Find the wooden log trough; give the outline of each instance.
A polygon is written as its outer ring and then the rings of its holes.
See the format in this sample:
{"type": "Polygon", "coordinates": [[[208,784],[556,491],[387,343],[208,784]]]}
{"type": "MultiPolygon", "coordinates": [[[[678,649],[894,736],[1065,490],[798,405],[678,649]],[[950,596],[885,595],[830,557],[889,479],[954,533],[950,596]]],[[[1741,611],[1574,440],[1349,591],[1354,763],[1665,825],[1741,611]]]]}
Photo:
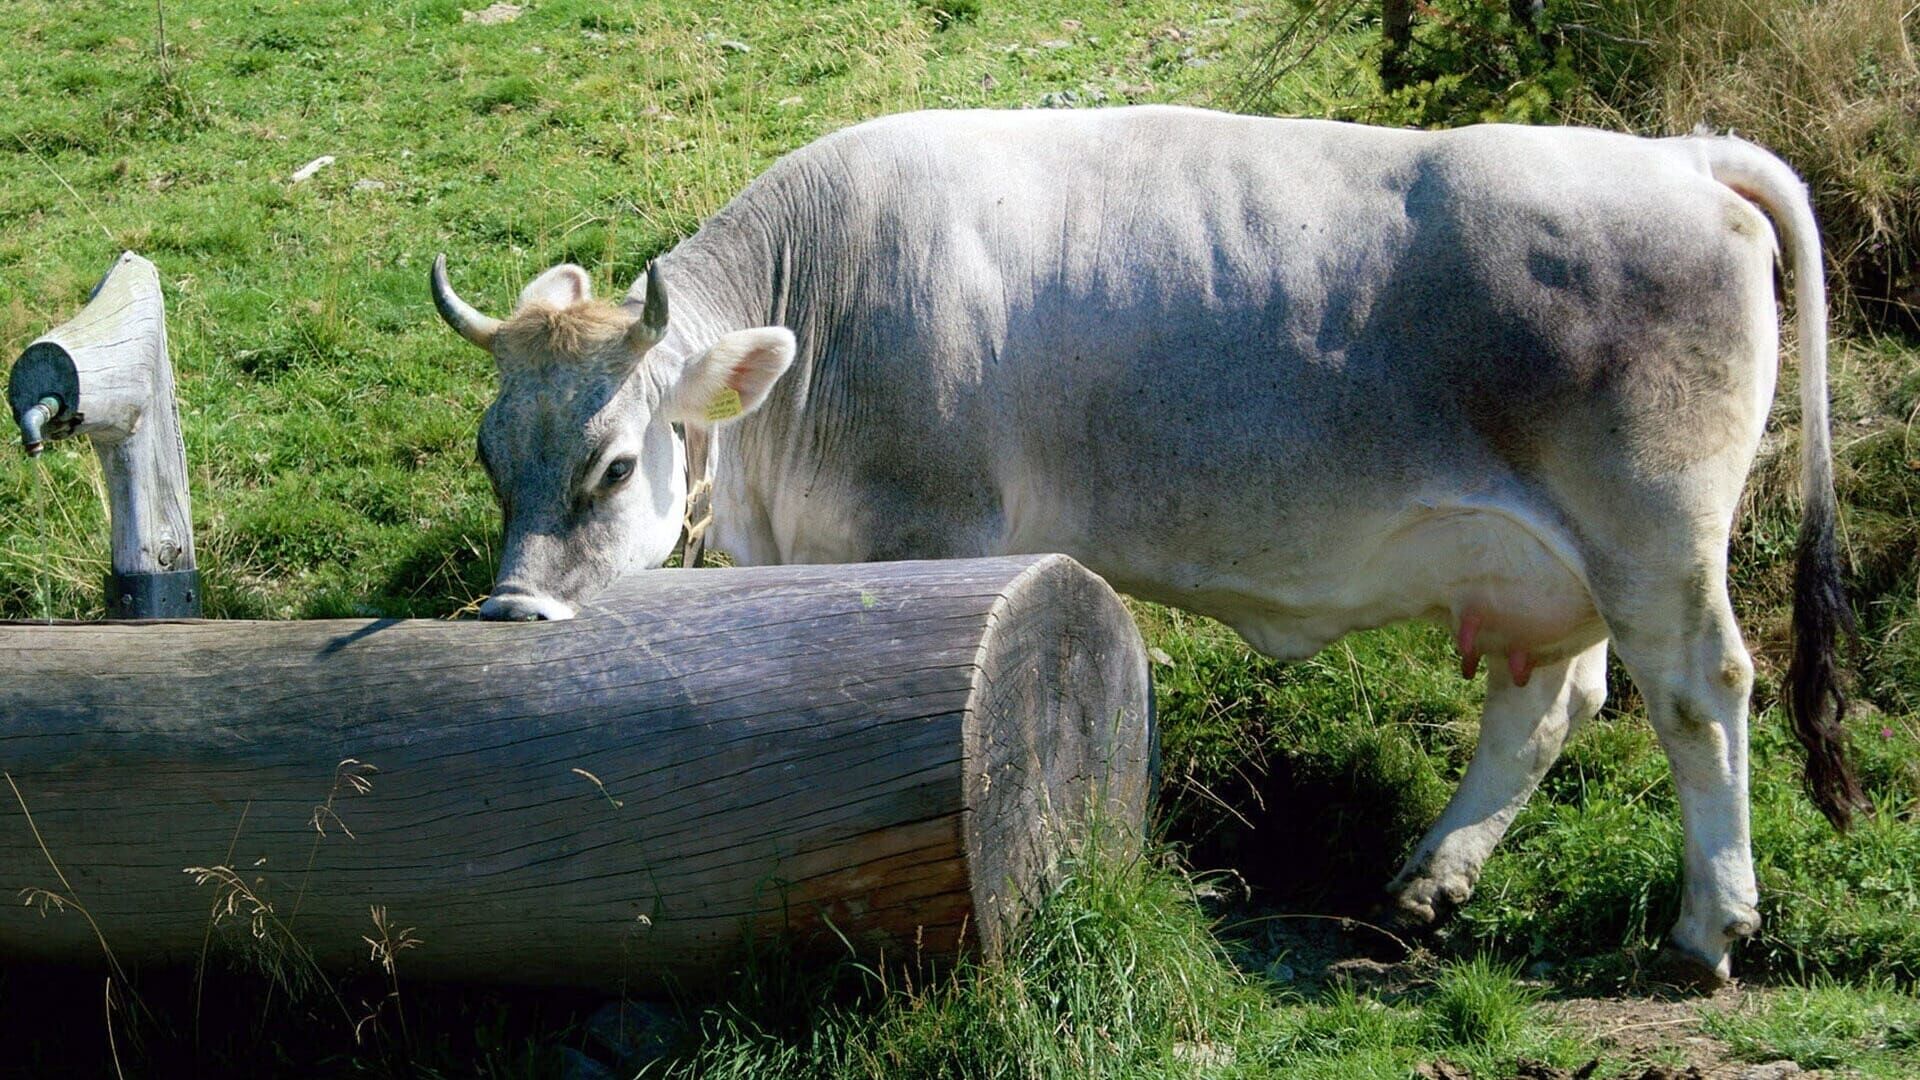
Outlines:
{"type": "Polygon", "coordinates": [[[0,888],[29,902],[0,907],[0,956],[104,963],[101,940],[127,969],[194,964],[204,948],[332,969],[367,963],[377,906],[392,941],[406,928],[418,944],[396,955],[404,977],[623,987],[720,978],[748,935],[780,935],[800,950],[944,956],[961,946],[993,955],[1094,819],[1137,842],[1151,787],[1155,747],[1147,664],[1138,631],[1109,587],[1067,557],[1037,556],[964,561],[643,573],[574,622],[497,624],[429,621],[0,623],[0,766],[13,787],[0,791],[0,888]],[[41,913],[49,894],[67,907],[41,913]]]}

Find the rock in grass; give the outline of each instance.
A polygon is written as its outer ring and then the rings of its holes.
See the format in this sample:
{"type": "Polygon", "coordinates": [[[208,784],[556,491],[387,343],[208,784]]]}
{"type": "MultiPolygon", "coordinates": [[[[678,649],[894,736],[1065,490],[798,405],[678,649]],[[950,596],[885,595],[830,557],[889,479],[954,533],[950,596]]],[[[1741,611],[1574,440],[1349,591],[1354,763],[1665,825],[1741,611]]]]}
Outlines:
{"type": "Polygon", "coordinates": [[[1233,1045],[1225,1043],[1187,1042],[1183,1041],[1174,1043],[1171,1054],[1175,1060],[1205,1070],[1223,1068],[1233,1063],[1237,1055],[1233,1045]]]}
{"type": "Polygon", "coordinates": [[[560,1077],[564,1080],[616,1080],[616,1074],[605,1065],[585,1053],[570,1047],[562,1047],[559,1052],[561,1063],[560,1077]]]}
{"type": "Polygon", "coordinates": [[[523,6],[497,1],[486,8],[477,11],[467,10],[462,12],[462,23],[477,23],[481,25],[495,25],[514,21],[525,11],[523,6]]]}
{"type": "Polygon", "coordinates": [[[637,1070],[666,1055],[684,1034],[684,1025],[671,1008],[650,1001],[631,1000],[622,1002],[611,1002],[596,1011],[586,1022],[586,1035],[617,1060],[624,1070],[637,1070]]]}

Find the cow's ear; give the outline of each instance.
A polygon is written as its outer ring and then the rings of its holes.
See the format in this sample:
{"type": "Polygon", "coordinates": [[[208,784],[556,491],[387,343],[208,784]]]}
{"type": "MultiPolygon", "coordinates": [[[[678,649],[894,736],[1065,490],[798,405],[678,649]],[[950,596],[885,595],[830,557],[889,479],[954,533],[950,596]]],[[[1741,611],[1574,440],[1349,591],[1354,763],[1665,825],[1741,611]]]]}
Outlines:
{"type": "Polygon", "coordinates": [[[783,327],[766,327],[728,333],[688,364],[662,408],[667,418],[677,422],[708,426],[726,422],[756,409],[794,359],[797,344],[791,331],[783,327]]]}
{"type": "Polygon", "coordinates": [[[591,280],[586,271],[577,265],[563,264],[549,269],[525,287],[519,296],[516,311],[535,304],[561,309],[586,301],[591,298],[591,280]]]}

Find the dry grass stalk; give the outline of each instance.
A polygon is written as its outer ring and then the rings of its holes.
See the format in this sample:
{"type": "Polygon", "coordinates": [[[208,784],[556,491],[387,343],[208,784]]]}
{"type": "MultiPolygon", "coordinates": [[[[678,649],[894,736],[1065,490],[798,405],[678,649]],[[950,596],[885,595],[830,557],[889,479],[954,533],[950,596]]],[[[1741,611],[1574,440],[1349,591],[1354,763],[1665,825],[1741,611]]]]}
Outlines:
{"type": "MultiPolygon", "coordinates": [[[[1829,256],[1840,271],[1836,286],[1854,285],[1892,305],[1906,305],[1906,320],[1920,318],[1920,213],[1920,68],[1908,27],[1916,17],[1909,0],[1832,0],[1820,3],[1749,0],[1635,0],[1629,3],[1593,3],[1588,20],[1597,32],[1639,44],[1629,53],[1597,49],[1595,57],[1617,56],[1620,67],[1593,80],[1603,91],[1572,110],[1575,120],[1679,135],[1703,123],[1716,130],[1733,130],[1770,148],[1794,164],[1813,191],[1829,256]]],[[[1843,293],[1841,308],[1874,298],[1843,293]]]]}

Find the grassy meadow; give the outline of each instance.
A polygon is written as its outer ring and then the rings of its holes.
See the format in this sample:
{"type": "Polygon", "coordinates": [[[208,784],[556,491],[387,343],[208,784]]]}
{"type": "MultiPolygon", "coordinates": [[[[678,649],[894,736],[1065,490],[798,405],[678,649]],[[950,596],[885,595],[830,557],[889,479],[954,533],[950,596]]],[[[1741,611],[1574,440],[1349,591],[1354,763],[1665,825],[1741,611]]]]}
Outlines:
{"type": "MultiPolygon", "coordinates": [[[[1627,681],[1552,772],[1452,923],[1421,941],[1370,924],[1381,887],[1448,795],[1472,751],[1481,689],[1460,679],[1441,632],[1403,627],[1360,635],[1291,667],[1259,658],[1217,623],[1134,604],[1155,653],[1167,786],[1149,858],[1079,863],[998,968],[794,970],[771,958],[742,965],[723,993],[647,1003],[627,1035],[608,1038],[590,997],[419,986],[374,970],[324,991],[217,963],[203,982],[134,984],[104,1010],[97,976],[0,968],[0,1030],[20,1069],[134,1074],[839,1077],[1407,1077],[1442,1061],[1480,1078],[1567,1076],[1593,1058],[1603,1079],[1693,1063],[1731,1078],[1744,1063],[1788,1059],[1831,1075],[1920,1076],[1920,432],[1920,345],[1846,307],[1833,360],[1835,446],[1856,609],[1854,748],[1878,813],[1838,836],[1804,798],[1781,704],[1798,433],[1790,363],[1734,546],[1736,600],[1760,670],[1754,713],[1754,828],[1765,928],[1735,956],[1744,984],[1708,998],[1675,997],[1649,964],[1678,907],[1681,833],[1668,769],[1627,681]]],[[[471,611],[491,581],[499,520],[472,448],[492,363],[441,325],[426,294],[427,267],[442,250],[465,297],[498,314],[540,269],[574,260],[616,292],[781,153],[862,118],[921,107],[1087,107],[1150,100],[1408,122],[1597,119],[1649,131],[1687,130],[1713,96],[1661,87],[1625,106],[1573,83],[1584,37],[1538,54],[1481,50],[1467,23],[1422,29],[1423,63],[1459,55],[1481,83],[1436,79],[1391,91],[1372,74],[1379,29],[1349,7],[1150,0],[1105,4],[1027,0],[532,1],[511,21],[468,19],[461,0],[162,0],[157,4],[6,0],[0,27],[0,351],[9,357],[74,312],[121,249],[152,258],[164,280],[209,616],[225,618],[444,617],[471,611]],[[293,172],[326,154],[334,162],[297,184],[293,172]]],[[[0,619],[85,618],[102,612],[108,527],[92,451],[62,442],[30,464],[2,425],[0,453],[0,619]]],[[[1814,186],[1851,238],[1839,266],[1899,230],[1920,156],[1846,170],[1902,143],[1886,132],[1832,129],[1861,149],[1820,165],[1814,186]]],[[[1912,90],[1914,21],[1893,23],[1908,65],[1882,36],[1829,33],[1813,9],[1882,12],[1885,4],[1754,2],[1819,41],[1869,105],[1912,90]]]]}

